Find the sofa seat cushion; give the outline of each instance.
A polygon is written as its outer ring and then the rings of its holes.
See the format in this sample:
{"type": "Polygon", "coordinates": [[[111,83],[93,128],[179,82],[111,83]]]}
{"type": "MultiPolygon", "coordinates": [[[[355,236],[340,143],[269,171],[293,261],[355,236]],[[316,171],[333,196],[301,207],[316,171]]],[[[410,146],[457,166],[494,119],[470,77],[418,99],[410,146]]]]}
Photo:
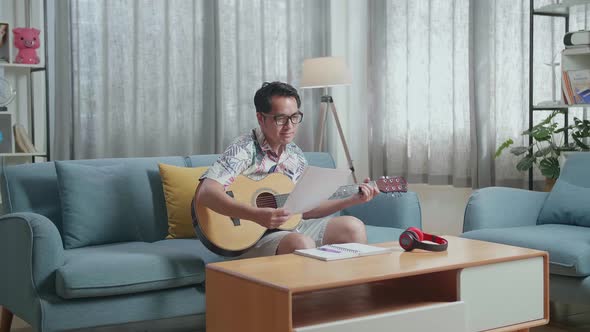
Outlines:
{"type": "Polygon", "coordinates": [[[462,237],[535,249],[549,252],[550,268],[551,273],[567,276],[576,276],[581,277],[590,275],[590,228],[585,227],[556,224],[546,224],[544,225],[476,230],[463,233],[462,237]]]}
{"type": "Polygon", "coordinates": [[[65,251],[65,264],[56,271],[56,287],[58,295],[66,299],[110,296],[172,288],[203,283],[205,276],[205,261],[216,261],[221,259],[207,251],[199,241],[194,239],[179,240],[173,239],[151,243],[141,242],[132,242],[80,248],[65,251]]]}

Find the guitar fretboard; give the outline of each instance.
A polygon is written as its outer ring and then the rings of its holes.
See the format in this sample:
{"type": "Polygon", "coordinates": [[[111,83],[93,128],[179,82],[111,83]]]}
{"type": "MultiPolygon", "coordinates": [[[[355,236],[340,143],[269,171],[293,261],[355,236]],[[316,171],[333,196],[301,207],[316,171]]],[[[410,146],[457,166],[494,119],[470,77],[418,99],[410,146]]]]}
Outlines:
{"type": "MultiPolygon", "coordinates": [[[[337,199],[343,199],[351,196],[355,194],[359,193],[359,184],[351,184],[349,185],[342,186],[329,198],[330,200],[337,199]]],[[[280,208],[284,206],[290,194],[279,194],[274,196],[277,208],[280,208]]],[[[390,193],[395,197],[401,197],[404,190],[396,190],[395,186],[392,182],[391,187],[385,187],[385,192],[390,193]]],[[[376,181],[370,181],[368,184],[371,186],[378,188],[376,181]]],[[[385,181],[384,179],[380,181],[385,181]]]]}

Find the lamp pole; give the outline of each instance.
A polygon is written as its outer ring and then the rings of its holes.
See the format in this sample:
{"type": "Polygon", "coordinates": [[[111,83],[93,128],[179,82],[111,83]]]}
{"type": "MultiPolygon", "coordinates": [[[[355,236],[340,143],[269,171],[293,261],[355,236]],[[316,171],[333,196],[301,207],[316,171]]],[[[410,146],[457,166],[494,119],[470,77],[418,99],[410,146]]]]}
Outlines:
{"type": "Polygon", "coordinates": [[[331,111],[334,117],[339,135],[342,143],[347,160],[350,171],[351,170],[354,183],[358,183],[356,176],[355,171],[348,147],[345,138],[335,105],[332,96],[327,94],[327,87],[326,89],[326,95],[321,97],[321,103],[320,110],[321,108],[320,119],[320,135],[319,139],[318,150],[322,149],[322,140],[324,135],[325,129],[325,121],[327,110],[328,109],[331,111]]]}

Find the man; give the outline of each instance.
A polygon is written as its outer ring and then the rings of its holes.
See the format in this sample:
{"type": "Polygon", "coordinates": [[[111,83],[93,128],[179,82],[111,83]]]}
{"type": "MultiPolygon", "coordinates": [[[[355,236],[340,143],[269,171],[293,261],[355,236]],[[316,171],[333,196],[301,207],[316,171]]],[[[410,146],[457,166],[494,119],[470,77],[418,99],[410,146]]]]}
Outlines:
{"type": "MultiPolygon", "coordinates": [[[[224,192],[239,174],[258,180],[273,172],[281,172],[296,182],[302,174],[307,164],[301,149],[293,142],[299,125],[304,118],[299,109],[301,104],[300,98],[295,88],[288,84],[280,82],[265,82],[255,95],[254,100],[259,127],[251,132],[236,139],[202,177],[196,193],[196,203],[207,207],[216,212],[227,216],[251,220],[269,229],[275,229],[290,218],[289,212],[281,208],[258,208],[234,200],[224,192]]],[[[241,257],[252,257],[291,253],[298,249],[312,248],[325,244],[344,243],[349,242],[366,243],[366,236],[364,224],[356,218],[349,216],[329,217],[334,213],[352,205],[369,202],[379,191],[365,183],[360,185],[361,192],[348,198],[322,202],[320,206],[303,214],[303,220],[295,231],[280,231],[270,232],[263,237],[241,257]]]]}

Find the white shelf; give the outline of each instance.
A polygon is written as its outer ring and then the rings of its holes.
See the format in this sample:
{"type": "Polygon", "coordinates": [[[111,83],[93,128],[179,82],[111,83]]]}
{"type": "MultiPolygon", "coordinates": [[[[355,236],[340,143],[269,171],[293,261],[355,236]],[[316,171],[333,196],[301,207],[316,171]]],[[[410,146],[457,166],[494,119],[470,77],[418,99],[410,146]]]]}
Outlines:
{"type": "Polygon", "coordinates": [[[563,55],[586,55],[590,54],[590,45],[587,46],[571,48],[567,48],[563,49],[562,54],[563,55]]]}
{"type": "Polygon", "coordinates": [[[18,152],[20,153],[0,153],[0,157],[30,157],[34,156],[45,157],[45,153],[44,152],[26,153],[22,153],[18,152]]]}
{"type": "Polygon", "coordinates": [[[569,14],[569,8],[580,5],[590,4],[590,0],[570,0],[564,3],[562,0],[562,3],[552,4],[540,7],[535,9],[533,13],[539,14],[560,15],[564,15],[569,14]]]}
{"type": "Polygon", "coordinates": [[[590,104],[576,104],[572,105],[562,104],[535,104],[537,105],[533,105],[533,110],[543,110],[562,109],[575,108],[590,107],[590,104]]]}
{"type": "Polygon", "coordinates": [[[20,64],[12,63],[0,62],[0,67],[15,68],[28,68],[33,69],[40,68],[44,68],[44,65],[40,64],[20,64]]]}

